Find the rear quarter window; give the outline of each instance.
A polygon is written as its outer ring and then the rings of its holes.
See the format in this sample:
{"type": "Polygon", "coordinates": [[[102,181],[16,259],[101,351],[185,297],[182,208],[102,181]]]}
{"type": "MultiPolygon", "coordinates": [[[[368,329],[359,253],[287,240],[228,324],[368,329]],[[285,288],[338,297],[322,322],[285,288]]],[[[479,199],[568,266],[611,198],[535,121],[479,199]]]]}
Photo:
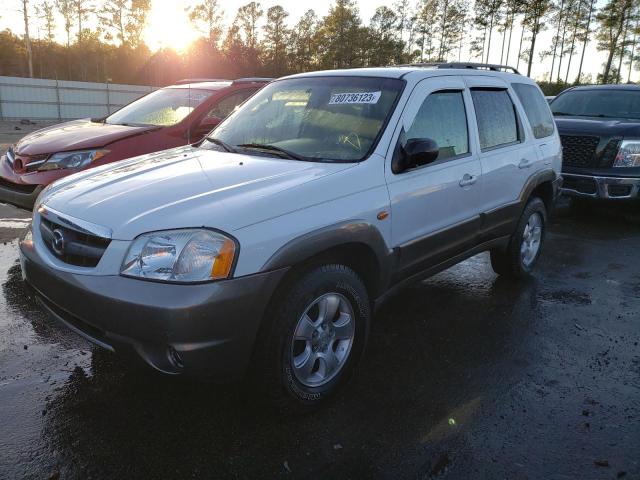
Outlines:
{"type": "Polygon", "coordinates": [[[554,133],[554,121],[548,103],[543,97],[539,90],[533,85],[518,83],[513,83],[512,86],[522,105],[533,131],[534,137],[538,139],[550,136],[554,133]]]}
{"type": "Polygon", "coordinates": [[[483,151],[495,148],[511,145],[520,141],[519,124],[515,108],[506,89],[493,89],[477,88],[471,90],[477,121],[477,126],[480,139],[480,146],[483,151]]]}

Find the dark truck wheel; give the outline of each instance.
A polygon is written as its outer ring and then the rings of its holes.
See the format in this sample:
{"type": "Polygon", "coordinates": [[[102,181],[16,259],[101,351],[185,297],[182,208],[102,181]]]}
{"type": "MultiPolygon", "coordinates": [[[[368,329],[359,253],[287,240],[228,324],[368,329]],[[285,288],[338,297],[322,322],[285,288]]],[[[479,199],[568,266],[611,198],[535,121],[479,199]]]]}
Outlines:
{"type": "Polygon", "coordinates": [[[512,277],[521,277],[530,273],[534,267],[540,255],[546,231],[547,214],[545,205],[541,199],[534,197],[529,200],[520,218],[516,229],[512,236],[506,249],[491,250],[491,264],[494,271],[500,275],[512,277]]]}
{"type": "Polygon", "coordinates": [[[369,332],[370,309],[367,291],[362,281],[354,271],[343,265],[332,264],[314,268],[288,284],[285,292],[281,292],[274,310],[269,332],[264,339],[257,338],[259,351],[255,358],[256,378],[264,392],[278,408],[302,412],[313,409],[336,392],[352,375],[363,353],[369,332]]]}

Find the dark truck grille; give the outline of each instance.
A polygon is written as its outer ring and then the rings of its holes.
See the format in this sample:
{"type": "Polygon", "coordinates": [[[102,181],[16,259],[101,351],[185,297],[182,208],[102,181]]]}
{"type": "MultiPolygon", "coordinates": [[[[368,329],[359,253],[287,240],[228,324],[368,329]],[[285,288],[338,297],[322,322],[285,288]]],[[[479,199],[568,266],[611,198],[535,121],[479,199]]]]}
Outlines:
{"type": "Polygon", "coordinates": [[[563,165],[573,167],[581,167],[585,168],[594,167],[611,167],[616,156],[621,139],[619,138],[612,138],[599,152],[598,148],[601,141],[599,137],[595,136],[569,135],[561,135],[561,139],[563,150],[563,165]]]}
{"type": "Polygon", "coordinates": [[[568,166],[581,167],[586,167],[595,166],[596,162],[596,152],[600,139],[594,136],[579,136],[561,135],[561,139],[563,150],[563,164],[568,166]]]}
{"type": "Polygon", "coordinates": [[[110,239],[108,239],[80,232],[55,223],[41,216],[40,225],[40,231],[43,241],[51,253],[60,260],[71,265],[86,267],[94,267],[98,264],[110,242],[110,239]]]}

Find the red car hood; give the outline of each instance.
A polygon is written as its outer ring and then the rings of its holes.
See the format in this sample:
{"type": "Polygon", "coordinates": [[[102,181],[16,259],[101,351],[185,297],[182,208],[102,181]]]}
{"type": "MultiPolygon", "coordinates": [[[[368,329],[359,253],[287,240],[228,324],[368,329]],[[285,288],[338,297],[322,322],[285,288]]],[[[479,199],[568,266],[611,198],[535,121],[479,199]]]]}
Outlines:
{"type": "Polygon", "coordinates": [[[70,151],[103,147],[118,140],[143,133],[147,131],[159,128],[155,126],[135,127],[92,122],[88,118],[59,124],[36,131],[22,138],[17,144],[15,149],[16,153],[29,157],[66,151],[70,151]]]}

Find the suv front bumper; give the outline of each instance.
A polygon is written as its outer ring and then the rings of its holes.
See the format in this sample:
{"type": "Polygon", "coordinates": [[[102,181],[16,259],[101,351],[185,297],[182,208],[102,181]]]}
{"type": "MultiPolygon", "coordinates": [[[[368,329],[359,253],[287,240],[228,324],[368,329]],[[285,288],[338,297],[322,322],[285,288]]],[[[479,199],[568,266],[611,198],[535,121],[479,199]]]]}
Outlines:
{"type": "Polygon", "coordinates": [[[203,284],[179,285],[132,279],[119,276],[105,276],[85,275],[55,270],[45,264],[34,249],[21,244],[20,255],[23,278],[33,289],[40,303],[51,315],[69,328],[93,343],[122,355],[142,358],[145,362],[161,372],[172,374],[185,374],[221,380],[241,379],[249,365],[255,339],[268,303],[276,287],[287,269],[282,269],[224,281],[203,284]]]}
{"type": "Polygon", "coordinates": [[[564,182],[563,183],[562,193],[568,196],[588,198],[597,198],[617,200],[634,199],[640,198],[640,178],[627,178],[603,176],[584,175],[563,173],[564,182]]]}

